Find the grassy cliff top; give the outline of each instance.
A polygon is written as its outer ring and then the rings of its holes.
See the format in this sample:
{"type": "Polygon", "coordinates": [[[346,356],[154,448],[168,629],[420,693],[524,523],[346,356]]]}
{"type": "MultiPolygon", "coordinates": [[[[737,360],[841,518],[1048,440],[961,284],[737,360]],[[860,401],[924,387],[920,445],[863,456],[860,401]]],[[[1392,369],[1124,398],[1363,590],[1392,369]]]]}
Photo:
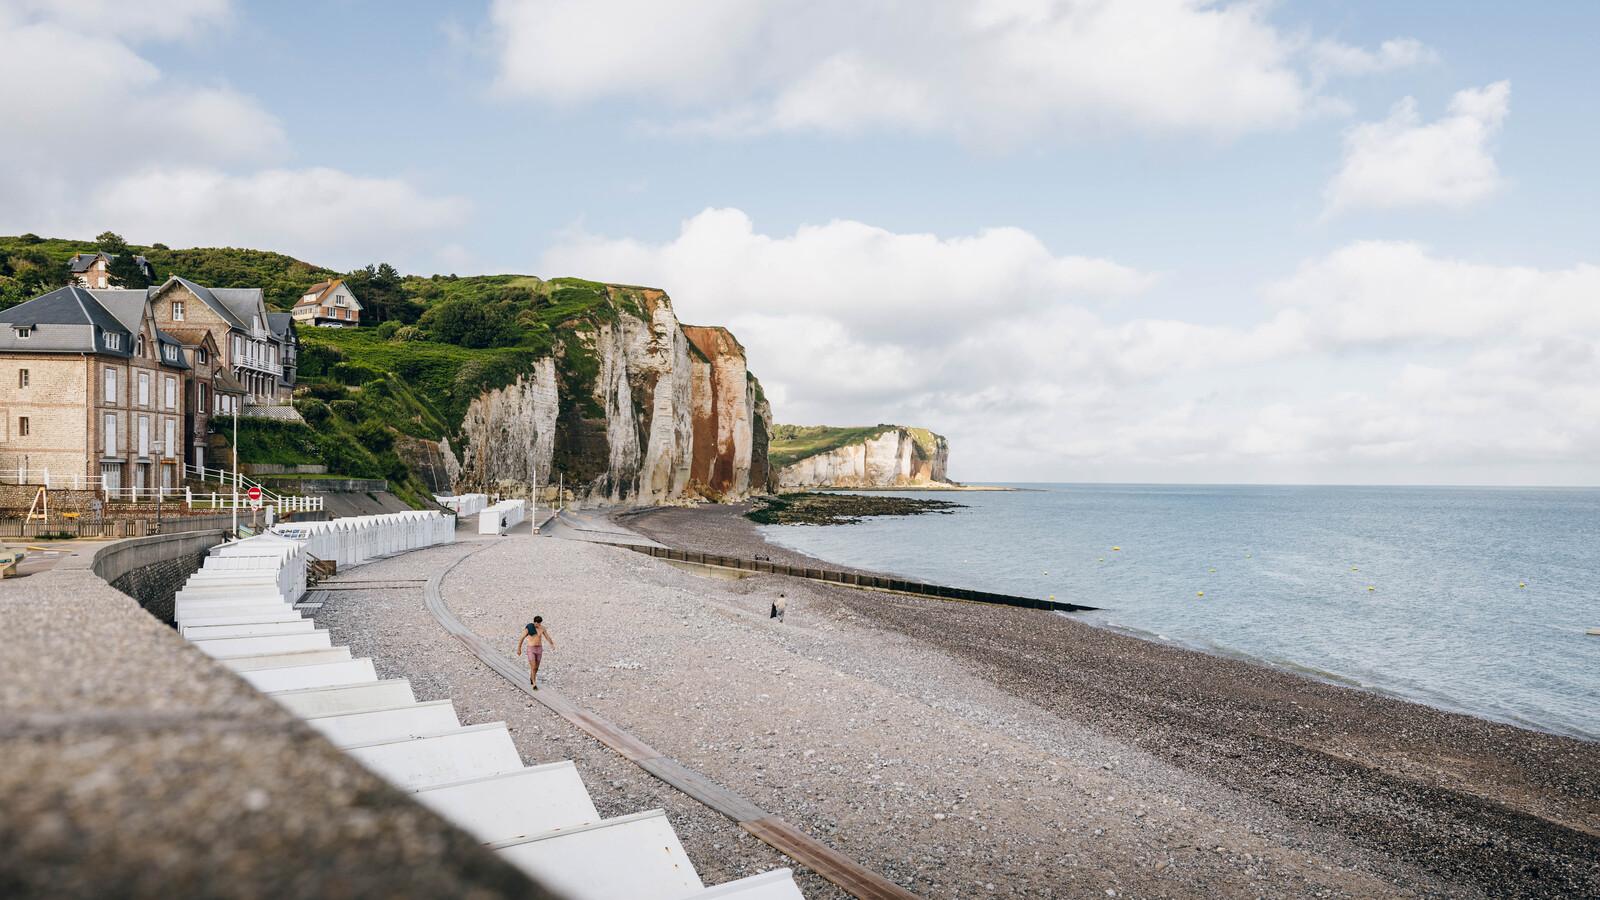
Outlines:
{"type": "Polygon", "coordinates": [[[931,459],[944,438],[925,428],[882,424],[853,427],[825,426],[775,425],[769,443],[769,461],[774,469],[780,469],[804,459],[851,445],[874,439],[891,430],[902,429],[908,432],[925,457],[931,459]]]}
{"type": "Polygon", "coordinates": [[[769,442],[769,463],[775,471],[806,458],[876,438],[898,426],[890,424],[859,427],[781,425],[774,426],[769,442]]]}

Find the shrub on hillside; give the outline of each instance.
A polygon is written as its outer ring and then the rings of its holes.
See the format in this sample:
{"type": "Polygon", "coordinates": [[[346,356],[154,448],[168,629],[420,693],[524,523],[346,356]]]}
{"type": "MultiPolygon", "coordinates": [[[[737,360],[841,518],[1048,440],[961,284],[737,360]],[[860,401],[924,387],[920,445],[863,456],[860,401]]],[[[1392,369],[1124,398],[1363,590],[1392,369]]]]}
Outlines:
{"type": "Polygon", "coordinates": [[[509,346],[515,345],[520,340],[514,313],[509,305],[497,303],[483,303],[462,299],[451,299],[439,303],[428,310],[422,317],[419,324],[432,340],[474,349],[509,346]]]}
{"type": "Polygon", "coordinates": [[[392,320],[384,322],[377,326],[376,333],[379,338],[386,340],[393,339],[397,331],[402,327],[400,322],[392,320]]]}
{"type": "Polygon", "coordinates": [[[325,423],[331,415],[331,409],[327,403],[314,397],[307,397],[296,402],[295,407],[308,423],[314,426],[319,426],[325,423]]]}

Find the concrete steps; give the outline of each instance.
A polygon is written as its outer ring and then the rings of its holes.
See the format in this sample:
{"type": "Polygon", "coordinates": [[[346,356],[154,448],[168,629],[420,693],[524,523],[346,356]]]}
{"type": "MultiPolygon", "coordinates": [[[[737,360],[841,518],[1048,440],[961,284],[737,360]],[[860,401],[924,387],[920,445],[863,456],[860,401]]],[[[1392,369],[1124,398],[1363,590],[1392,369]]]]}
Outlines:
{"type": "Polygon", "coordinates": [[[658,809],[601,821],[540,836],[492,844],[490,849],[558,893],[587,900],[679,900],[703,889],[703,884],[664,812],[658,809]]]}
{"type": "Polygon", "coordinates": [[[461,727],[452,700],[440,700],[428,702],[341,712],[331,715],[307,718],[306,723],[325,735],[335,746],[345,747],[384,741],[410,738],[437,733],[461,727]]]}
{"type": "Polygon", "coordinates": [[[600,817],[572,761],[561,761],[544,765],[526,767],[509,773],[438,785],[417,791],[415,795],[420,802],[454,822],[486,843],[506,842],[600,821],[600,817]]]}
{"type": "Polygon", "coordinates": [[[214,639],[260,636],[271,636],[310,632],[314,630],[314,620],[301,618],[292,621],[255,624],[214,625],[204,626],[187,626],[182,629],[183,636],[191,641],[204,641],[214,639]]]}
{"type": "Polygon", "coordinates": [[[393,706],[416,702],[408,679],[386,679],[386,680],[284,689],[271,692],[272,698],[298,716],[308,718],[335,715],[383,706],[393,706]]]}
{"type": "Polygon", "coordinates": [[[237,673],[257,689],[267,693],[300,688],[324,687],[378,680],[371,659],[363,658],[337,662],[281,668],[272,668],[244,671],[237,673]]]}
{"type": "Polygon", "coordinates": [[[213,657],[235,672],[290,668],[299,668],[348,661],[352,659],[348,646],[340,646],[283,653],[221,657],[213,657]]]}
{"type": "Polygon", "coordinates": [[[436,514],[408,513],[331,522],[235,542],[217,549],[177,595],[174,612],[182,634],[204,652],[277,701],[363,765],[457,825],[556,892],[580,900],[798,900],[801,896],[788,868],[706,888],[662,810],[602,820],[572,761],[525,766],[504,722],[463,725],[451,700],[418,701],[408,679],[378,679],[372,660],[357,657],[293,608],[305,591],[306,546],[299,537],[347,564],[453,540],[453,518],[436,514]]]}
{"type": "Polygon", "coordinates": [[[330,633],[324,629],[306,629],[284,634],[271,634],[248,636],[216,637],[190,637],[191,642],[208,655],[218,658],[256,654],[283,653],[332,648],[330,633]]]}

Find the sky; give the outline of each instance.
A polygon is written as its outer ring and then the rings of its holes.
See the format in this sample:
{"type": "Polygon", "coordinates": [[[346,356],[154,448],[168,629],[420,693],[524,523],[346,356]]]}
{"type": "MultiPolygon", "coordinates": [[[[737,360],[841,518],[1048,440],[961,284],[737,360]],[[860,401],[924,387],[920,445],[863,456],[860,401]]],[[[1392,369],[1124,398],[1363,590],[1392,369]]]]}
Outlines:
{"type": "Polygon", "coordinates": [[[922,424],[950,437],[952,476],[963,480],[1281,483],[1600,485],[1600,185],[1595,4],[1033,0],[495,0],[479,3],[0,0],[0,232],[88,237],[110,228],[136,243],[270,248],[340,270],[385,260],[410,273],[569,275],[664,287],[684,322],[731,327],[783,423],[922,424]]]}

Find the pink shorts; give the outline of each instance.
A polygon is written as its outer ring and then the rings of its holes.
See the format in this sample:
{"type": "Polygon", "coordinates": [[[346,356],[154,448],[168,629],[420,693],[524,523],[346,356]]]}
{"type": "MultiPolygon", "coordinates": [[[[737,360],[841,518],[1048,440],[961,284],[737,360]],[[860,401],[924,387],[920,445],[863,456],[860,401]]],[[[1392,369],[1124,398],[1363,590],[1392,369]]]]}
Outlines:
{"type": "Polygon", "coordinates": [[[529,662],[539,660],[542,656],[542,644],[533,644],[527,646],[525,650],[525,655],[529,662]]]}

